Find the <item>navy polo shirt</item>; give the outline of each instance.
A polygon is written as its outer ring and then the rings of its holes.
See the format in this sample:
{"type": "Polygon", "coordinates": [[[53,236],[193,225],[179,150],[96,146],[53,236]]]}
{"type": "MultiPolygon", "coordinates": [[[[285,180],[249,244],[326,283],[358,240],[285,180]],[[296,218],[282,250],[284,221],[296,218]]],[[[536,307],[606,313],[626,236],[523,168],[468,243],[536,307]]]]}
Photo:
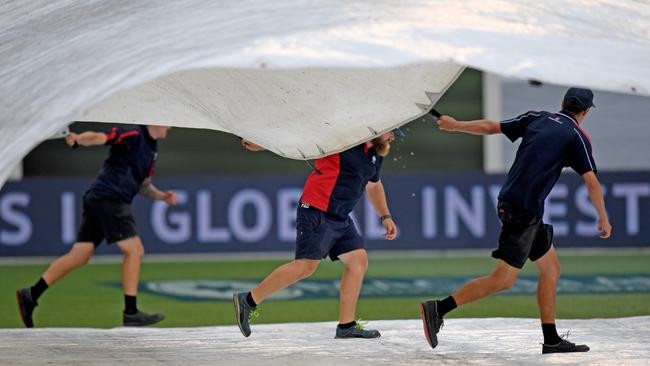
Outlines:
{"type": "Polygon", "coordinates": [[[106,135],[107,139],[106,144],[111,146],[109,156],[104,162],[101,170],[98,176],[91,186],[89,192],[96,197],[129,204],[137,194],[143,181],[153,175],[158,146],[157,141],[150,136],[146,126],[138,126],[134,128],[127,129],[116,127],[106,135]]]}
{"type": "Polygon", "coordinates": [[[378,182],[383,158],[377,154],[374,147],[368,148],[365,143],[339,153],[331,155],[319,159],[315,161],[316,170],[307,178],[300,202],[308,204],[322,211],[333,214],[344,219],[353,209],[362,196],[368,182],[378,182]]]}
{"type": "Polygon", "coordinates": [[[501,131],[513,142],[522,137],[522,140],[506,181],[499,195],[499,200],[507,201],[518,205],[542,218],[544,210],[544,201],[557,181],[564,167],[569,167],[581,175],[591,171],[598,172],[592,153],[592,146],[589,138],[576,121],[571,113],[564,111],[553,113],[542,111],[530,111],[515,118],[507,120],[501,122],[501,131]]]}

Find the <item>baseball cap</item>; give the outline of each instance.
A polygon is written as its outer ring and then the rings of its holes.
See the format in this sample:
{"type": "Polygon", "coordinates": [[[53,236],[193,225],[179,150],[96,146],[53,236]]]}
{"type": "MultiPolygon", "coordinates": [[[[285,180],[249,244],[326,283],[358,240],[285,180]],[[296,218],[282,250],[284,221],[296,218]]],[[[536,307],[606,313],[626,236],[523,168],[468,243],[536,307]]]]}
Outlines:
{"type": "Polygon", "coordinates": [[[574,87],[572,87],[567,90],[563,100],[572,99],[579,101],[582,105],[582,106],[586,108],[595,107],[593,103],[593,93],[590,89],[586,89],[574,87]]]}
{"type": "Polygon", "coordinates": [[[395,134],[395,136],[401,139],[404,139],[406,136],[404,132],[399,128],[396,128],[391,131],[395,134]]]}

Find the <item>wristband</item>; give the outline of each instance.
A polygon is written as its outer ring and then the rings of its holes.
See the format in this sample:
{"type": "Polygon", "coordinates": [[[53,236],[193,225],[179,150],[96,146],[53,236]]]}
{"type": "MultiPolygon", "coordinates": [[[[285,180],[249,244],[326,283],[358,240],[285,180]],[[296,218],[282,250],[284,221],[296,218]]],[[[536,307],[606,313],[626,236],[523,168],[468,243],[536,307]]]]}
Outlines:
{"type": "Polygon", "coordinates": [[[389,214],[385,215],[380,216],[380,218],[381,222],[385,221],[387,219],[392,219],[392,216],[389,214]]]}

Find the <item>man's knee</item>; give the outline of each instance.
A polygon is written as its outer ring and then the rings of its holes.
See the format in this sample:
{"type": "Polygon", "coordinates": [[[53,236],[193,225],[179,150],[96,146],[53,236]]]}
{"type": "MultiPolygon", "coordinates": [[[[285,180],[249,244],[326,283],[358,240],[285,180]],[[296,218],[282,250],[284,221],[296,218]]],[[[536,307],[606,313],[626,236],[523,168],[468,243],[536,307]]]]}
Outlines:
{"type": "Polygon", "coordinates": [[[550,265],[546,267],[541,271],[540,270],[540,275],[547,278],[548,279],[553,281],[556,282],[558,281],[561,275],[561,266],[559,262],[560,261],[556,261],[550,265]]]}
{"type": "Polygon", "coordinates": [[[516,277],[500,277],[502,278],[498,278],[495,282],[496,290],[499,291],[503,291],[511,289],[515,284],[516,282],[516,277]]]}
{"type": "Polygon", "coordinates": [[[306,278],[310,276],[315,272],[319,265],[320,261],[316,260],[296,260],[294,263],[296,264],[297,272],[298,276],[302,279],[306,278]]]}
{"type": "Polygon", "coordinates": [[[491,275],[494,288],[495,291],[503,291],[507,290],[511,288],[515,285],[517,278],[516,274],[505,272],[501,272],[497,271],[491,275]]]}
{"type": "Polygon", "coordinates": [[[119,242],[118,244],[124,255],[128,257],[138,258],[140,259],[144,256],[145,252],[144,247],[141,242],[138,238],[132,238],[134,239],[129,239],[123,242],[119,242]]]}
{"type": "Polygon", "coordinates": [[[368,267],[368,258],[365,250],[357,253],[351,258],[349,258],[346,264],[346,269],[352,272],[366,274],[368,267]]]}
{"type": "Polygon", "coordinates": [[[559,260],[553,250],[546,255],[536,262],[536,264],[540,272],[540,276],[552,281],[556,281],[560,278],[561,272],[561,266],[559,260]]]}
{"type": "Polygon", "coordinates": [[[68,254],[72,257],[72,262],[75,267],[80,267],[86,265],[92,256],[94,252],[94,245],[86,243],[76,243],[68,254]]]}

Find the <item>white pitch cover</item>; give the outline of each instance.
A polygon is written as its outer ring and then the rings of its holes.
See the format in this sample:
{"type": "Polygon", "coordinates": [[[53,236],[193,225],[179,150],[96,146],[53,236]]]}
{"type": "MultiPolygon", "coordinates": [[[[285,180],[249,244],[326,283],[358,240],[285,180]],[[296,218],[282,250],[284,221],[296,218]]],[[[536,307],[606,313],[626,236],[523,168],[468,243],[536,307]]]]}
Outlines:
{"type": "Polygon", "coordinates": [[[73,121],[153,123],[221,130],[249,139],[282,156],[297,159],[315,158],[340,151],[416,118],[433,105],[466,66],[506,76],[650,96],[650,3],[628,0],[574,1],[503,0],[359,1],[229,1],[185,0],[171,1],[33,0],[0,2],[0,185],[5,181],[10,170],[31,149],[73,121]]]}

